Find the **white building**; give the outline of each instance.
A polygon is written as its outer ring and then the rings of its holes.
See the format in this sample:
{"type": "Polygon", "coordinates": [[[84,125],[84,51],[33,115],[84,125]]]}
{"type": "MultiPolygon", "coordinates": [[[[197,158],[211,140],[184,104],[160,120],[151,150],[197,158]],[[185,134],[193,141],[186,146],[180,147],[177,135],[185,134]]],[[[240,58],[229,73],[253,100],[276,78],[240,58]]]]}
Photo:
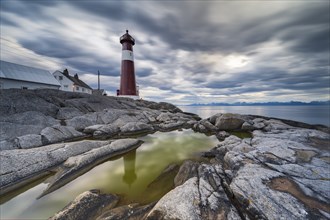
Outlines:
{"type": "Polygon", "coordinates": [[[73,92],[77,92],[91,94],[93,89],[86,84],[86,83],[79,79],[78,75],[76,74],[73,76],[69,75],[69,73],[67,69],[66,69],[62,72],[58,70],[53,73],[53,76],[57,79],[60,84],[61,85],[60,90],[73,92]]]}
{"type": "Polygon", "coordinates": [[[59,83],[52,75],[49,71],[41,69],[17,64],[0,60],[0,89],[8,89],[12,88],[27,89],[40,89],[44,88],[51,89],[59,89],[60,85],[59,83]]]}

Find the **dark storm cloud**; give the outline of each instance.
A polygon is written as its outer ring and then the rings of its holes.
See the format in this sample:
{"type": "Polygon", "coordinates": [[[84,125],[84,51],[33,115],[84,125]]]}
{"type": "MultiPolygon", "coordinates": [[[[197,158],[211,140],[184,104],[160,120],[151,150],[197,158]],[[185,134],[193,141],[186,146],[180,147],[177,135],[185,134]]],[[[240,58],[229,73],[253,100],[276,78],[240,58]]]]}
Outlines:
{"type": "MultiPolygon", "coordinates": [[[[173,48],[180,48],[190,50],[198,49],[199,50],[203,48],[203,50],[212,49],[213,45],[206,41],[203,34],[196,35],[187,33],[198,26],[199,28],[198,33],[210,33],[219,27],[216,25],[208,24],[205,18],[206,12],[202,13],[208,8],[203,6],[193,9],[196,11],[186,10],[180,10],[184,9],[186,4],[178,2],[171,2],[176,6],[166,5],[176,11],[180,11],[180,17],[171,13],[168,14],[162,18],[157,19],[151,16],[155,11],[145,11],[141,8],[134,8],[134,10],[130,10],[129,7],[130,2],[107,2],[103,1],[99,2],[84,2],[71,1],[70,4],[87,12],[110,20],[127,21],[132,22],[138,25],[146,31],[149,32],[151,37],[155,35],[159,37],[167,43],[173,48]],[[199,12],[199,17],[196,21],[196,13],[199,12]],[[190,23],[186,21],[190,19],[190,23]],[[181,19],[185,17],[188,18],[181,19]]],[[[216,39],[216,35],[211,36],[216,39]]],[[[159,2],[158,4],[163,4],[159,2]]]]}
{"type": "Polygon", "coordinates": [[[105,60],[103,61],[99,60],[97,61],[88,59],[80,58],[81,59],[68,60],[66,63],[67,65],[80,71],[84,73],[93,73],[97,74],[97,70],[98,72],[99,70],[102,75],[111,76],[119,76],[120,74],[120,70],[119,65],[115,65],[115,64],[105,60]]]}
{"type": "Polygon", "coordinates": [[[167,57],[169,57],[165,54],[167,53],[161,54],[158,53],[156,57],[155,54],[143,53],[140,54],[135,57],[140,60],[146,60],[153,61],[157,63],[164,63],[167,57]]]}
{"type": "MultiPolygon", "coordinates": [[[[307,28],[311,25],[328,24],[329,19],[328,4],[319,2],[309,6],[293,8],[285,11],[260,18],[245,21],[243,20],[238,23],[228,24],[214,24],[210,22],[207,17],[209,8],[212,4],[199,4],[193,7],[182,2],[158,3],[161,7],[166,7],[178,13],[169,13],[161,18],[155,18],[151,16],[154,11],[145,11],[141,8],[129,9],[129,2],[109,1],[97,1],[93,2],[83,1],[69,1],[65,4],[70,4],[78,10],[84,10],[85,12],[112,20],[133,22],[149,32],[151,36],[155,34],[170,45],[174,50],[179,48],[191,51],[199,51],[248,52],[251,46],[259,43],[266,42],[282,32],[289,32],[281,36],[276,36],[283,41],[294,41],[292,49],[301,52],[318,51],[325,48],[324,46],[328,41],[328,37],[329,29],[325,29],[314,34],[310,33],[305,36],[299,33],[299,37],[293,37],[294,32],[290,31],[295,27],[307,26],[306,31],[314,31],[307,28]],[[280,15],[283,21],[275,22],[280,15]],[[198,20],[196,17],[198,12],[198,20]]],[[[43,12],[42,8],[56,5],[65,2],[45,1],[31,1],[28,3],[21,1],[14,1],[11,5],[8,2],[2,3],[2,11],[21,13],[28,17],[40,16],[43,12]]],[[[213,2],[215,7],[220,7],[226,4],[219,2],[213,2]]]]}
{"type": "MultiPolygon", "coordinates": [[[[300,7],[267,16],[262,19],[254,19],[229,25],[222,25],[210,23],[207,18],[207,14],[208,4],[199,4],[198,6],[188,8],[191,10],[186,10],[187,4],[176,2],[172,2],[172,4],[158,3],[181,13],[169,13],[163,17],[156,19],[151,16],[152,12],[143,11],[140,7],[133,10],[129,10],[129,2],[124,2],[112,1],[108,2],[100,1],[93,2],[81,1],[70,1],[66,3],[71,5],[76,8],[98,16],[103,17],[109,20],[126,21],[133,22],[149,32],[150,36],[154,35],[158,36],[166,42],[174,49],[179,48],[190,51],[208,51],[237,52],[249,52],[251,46],[259,43],[266,42],[282,32],[287,32],[281,36],[276,36],[282,41],[292,41],[292,50],[300,52],[308,52],[313,51],[326,50],[325,44],[328,43],[328,38],[329,30],[327,29],[313,33],[313,29],[307,28],[311,25],[328,24],[329,18],[329,13],[327,13],[327,5],[318,3],[311,7],[315,10],[311,10],[307,7],[300,7]],[[310,31],[309,35],[299,33],[299,38],[293,28],[302,26],[306,26],[305,31],[310,31]],[[282,21],[274,24],[274,22],[280,16],[287,18],[282,21]],[[196,13],[193,12],[198,12],[198,19],[196,19],[196,13]],[[291,14],[296,15],[291,18],[291,14]]],[[[5,3],[5,11],[30,11],[28,16],[35,15],[42,12],[42,7],[56,4],[55,2],[45,3],[45,1],[30,1],[33,2],[25,5],[15,1],[14,5],[19,5],[18,9],[5,3]]],[[[159,56],[149,56],[145,55],[144,59],[152,59],[157,62],[162,62],[163,59],[157,59],[159,56]]],[[[219,7],[224,4],[219,4],[214,5],[219,7]]]]}
{"type": "Polygon", "coordinates": [[[179,89],[171,83],[171,80],[161,82],[153,76],[151,77],[147,77],[137,78],[137,83],[140,85],[144,85],[144,87],[152,87],[165,91],[169,92],[171,94],[188,94],[191,92],[184,89],[179,89]]]}
{"type": "MultiPolygon", "coordinates": [[[[244,21],[234,28],[228,29],[228,33],[226,37],[222,42],[230,48],[240,52],[244,52],[249,54],[251,49],[261,43],[267,42],[273,39],[276,39],[282,42],[291,43],[291,50],[294,52],[326,52],[329,48],[325,45],[329,45],[329,3],[322,3],[318,2],[310,7],[299,7],[286,10],[273,15],[267,16],[260,20],[253,19],[248,21],[244,21]],[[235,36],[234,41],[230,40],[230,36],[235,36]]],[[[226,46],[222,49],[228,49],[226,46]]]]}
{"type": "Polygon", "coordinates": [[[0,2],[1,13],[5,12],[17,15],[26,19],[33,20],[38,20],[40,19],[40,15],[42,15],[42,19],[47,19],[51,20],[51,16],[47,15],[43,10],[47,7],[55,7],[58,3],[57,1],[53,1],[35,0],[30,1],[22,0],[4,0],[0,2]]]}
{"type": "Polygon", "coordinates": [[[41,36],[37,38],[31,39],[22,39],[18,41],[22,46],[35,52],[35,53],[49,57],[60,58],[71,58],[75,57],[86,56],[87,54],[82,48],[77,41],[73,42],[69,42],[65,39],[58,37],[55,32],[54,34],[48,34],[51,36],[41,36]]]}
{"type": "MultiPolygon", "coordinates": [[[[220,25],[216,27],[209,26],[213,31],[203,31],[205,34],[201,40],[207,42],[202,48],[200,44],[195,44],[196,38],[192,37],[193,40],[189,42],[189,39],[185,39],[186,41],[184,45],[188,45],[183,49],[195,48],[195,49],[211,51],[218,50],[225,52],[248,52],[259,44],[275,39],[279,40],[282,42],[291,43],[291,50],[294,52],[325,52],[329,50],[327,46],[329,43],[329,3],[319,3],[306,7],[298,7],[278,13],[263,17],[262,19],[258,18],[245,21],[243,20],[239,23],[228,25],[220,25]]],[[[184,39],[184,33],[179,31],[177,34],[179,39],[184,39]]],[[[178,42],[173,46],[180,47],[181,42],[178,42]]],[[[175,35],[167,37],[170,39],[175,39],[175,35]]],[[[194,31],[188,33],[194,35],[194,31]]]]}
{"type": "Polygon", "coordinates": [[[242,86],[243,83],[244,85],[244,83],[232,80],[231,81],[225,80],[214,80],[211,82],[206,84],[205,87],[215,89],[216,89],[233,88],[242,86]]]}
{"type": "Polygon", "coordinates": [[[291,41],[292,43],[291,49],[296,52],[309,53],[313,52],[317,53],[322,52],[329,52],[329,39],[330,29],[329,25],[330,23],[329,2],[319,3],[308,5],[311,6],[302,10],[295,10],[293,15],[289,21],[279,28],[284,29],[279,37],[283,42],[291,41]]]}
{"type": "Polygon", "coordinates": [[[326,56],[327,54],[326,52],[325,56],[319,58],[314,61],[315,66],[319,67],[321,70],[322,68],[326,71],[328,71],[328,68],[330,63],[329,58],[330,54],[328,52],[329,56],[328,57],[326,56]]]}
{"type": "Polygon", "coordinates": [[[1,26],[4,25],[16,27],[20,26],[19,25],[18,23],[6,18],[7,17],[3,17],[1,16],[0,18],[1,26]]]}
{"type": "MultiPolygon", "coordinates": [[[[110,86],[104,83],[102,79],[102,75],[101,74],[100,81],[100,88],[105,89],[103,90],[108,91],[112,93],[113,94],[107,94],[109,95],[116,94],[116,90],[118,89],[118,85],[117,87],[115,86],[110,86]]],[[[94,89],[97,89],[98,88],[97,77],[96,75],[95,78],[95,83],[90,83],[90,81],[88,85],[94,89]]],[[[71,75],[71,72],[70,73],[71,75]]]]}
{"type": "Polygon", "coordinates": [[[154,74],[152,69],[150,68],[141,68],[143,69],[139,69],[135,71],[138,78],[139,77],[146,77],[150,76],[154,74]]]}
{"type": "Polygon", "coordinates": [[[210,70],[209,71],[210,65],[208,64],[199,63],[196,63],[192,64],[184,64],[180,65],[188,72],[195,73],[197,73],[190,78],[195,82],[203,82],[205,80],[205,76],[210,70]]]}
{"type": "Polygon", "coordinates": [[[325,89],[329,88],[330,84],[329,77],[325,72],[321,71],[313,71],[309,72],[304,72],[293,75],[290,75],[285,78],[280,78],[272,82],[273,86],[274,89],[279,88],[294,90],[301,90],[303,91],[315,89],[321,89],[321,88],[325,89]]]}
{"type": "MultiPolygon", "coordinates": [[[[258,4],[253,2],[195,1],[172,1],[148,2],[142,1],[138,4],[131,1],[20,1],[1,1],[1,29],[5,26],[25,31],[14,39],[23,47],[42,56],[53,58],[64,64],[64,68],[72,68],[84,73],[96,73],[99,69],[102,75],[120,76],[120,61],[115,61],[94,50],[91,42],[80,42],[72,37],[72,24],[68,25],[60,18],[81,18],[82,24],[88,22],[106,27],[104,32],[120,36],[125,28],[136,29],[136,47],[139,46],[136,55],[136,62],[148,62],[145,66],[156,65],[152,68],[137,68],[136,73],[140,88],[154,87],[170,94],[192,94],[196,88],[217,95],[229,95],[261,92],[273,94],[284,89],[297,94],[319,91],[329,89],[329,2],[271,2],[286,6],[279,9],[266,8],[266,13],[259,11],[258,4]],[[218,54],[220,58],[233,54],[244,55],[256,63],[246,70],[226,69],[225,65],[213,68],[217,61],[209,63],[194,57],[194,55],[204,57],[218,54]],[[277,51],[265,54],[261,44],[275,41],[279,45],[277,51]],[[24,22],[11,20],[14,16],[37,24],[35,28],[26,27],[24,22]],[[177,56],[179,50],[184,50],[183,57],[177,56]],[[180,78],[185,78],[180,86],[177,82],[180,78]],[[252,7],[248,10],[241,10],[245,6],[252,7]],[[159,42],[163,51],[159,51],[159,42]],[[217,9],[216,13],[210,9],[217,9]]],[[[84,35],[86,27],[80,29],[77,21],[77,32],[81,31],[84,35]]],[[[117,89],[106,85],[108,90],[117,89]]],[[[152,98],[163,99],[156,95],[152,98]]]]}
{"type": "MultiPolygon", "coordinates": [[[[172,86],[170,85],[161,85],[157,87],[160,89],[163,90],[172,90],[172,86]]],[[[156,86],[155,84],[154,86],[156,86]]]]}
{"type": "Polygon", "coordinates": [[[291,48],[293,51],[303,53],[312,53],[327,52],[329,51],[329,47],[328,45],[330,44],[329,37],[329,25],[324,25],[319,30],[307,29],[299,31],[292,31],[286,34],[283,38],[284,41],[293,41],[291,48]],[[310,32],[311,33],[307,34],[306,33],[306,32],[310,32]]]}
{"type": "Polygon", "coordinates": [[[65,69],[70,67],[76,69],[80,72],[87,73],[95,73],[99,70],[102,74],[110,76],[118,76],[120,72],[119,63],[112,59],[108,59],[108,57],[104,57],[98,54],[94,51],[89,51],[85,49],[81,45],[85,42],[73,41],[75,42],[70,41],[70,38],[63,38],[63,36],[56,35],[56,33],[49,33],[47,35],[32,39],[22,39],[18,42],[24,47],[29,49],[33,51],[37,54],[53,58],[58,58],[64,61],[65,69]]]}
{"type": "MultiPolygon", "coordinates": [[[[293,45],[291,49],[298,52],[317,52],[326,50],[325,44],[328,43],[329,29],[327,28],[317,31],[310,26],[324,24],[329,26],[328,2],[320,2],[303,6],[293,7],[284,11],[259,18],[247,20],[239,20],[239,22],[228,24],[212,24],[207,16],[209,7],[215,7],[224,8],[219,13],[226,10],[226,5],[222,2],[211,2],[206,3],[196,2],[196,6],[182,2],[157,2],[159,8],[164,7],[173,11],[160,18],[152,17],[153,11],[146,11],[141,8],[129,9],[130,2],[103,2],[71,1],[68,3],[75,7],[98,16],[111,20],[116,20],[126,22],[132,22],[139,26],[148,32],[150,36],[155,35],[170,45],[172,49],[182,49],[190,51],[221,51],[225,53],[240,52],[250,52],[252,46],[268,41],[274,38],[284,42],[291,41],[293,45]],[[297,33],[294,31],[297,26],[309,34],[297,33]]],[[[155,57],[149,56],[144,59],[152,59],[158,62],[162,62],[162,59],[158,60],[155,57]]]]}
{"type": "MultiPolygon", "coordinates": [[[[268,68],[262,69],[262,68],[256,72],[245,72],[237,73],[228,80],[213,80],[203,85],[207,88],[211,88],[217,90],[221,90],[223,95],[241,94],[257,92],[275,91],[280,89],[284,89],[296,91],[307,91],[316,89],[316,90],[329,88],[330,84],[329,77],[327,71],[318,70],[302,71],[293,73],[289,73],[275,68],[268,68]]],[[[218,94],[215,90],[215,92],[211,94],[218,94]]]]}
{"type": "MultiPolygon", "coordinates": [[[[63,44],[61,43],[61,47],[53,47],[50,45],[48,50],[39,45],[39,49],[34,51],[38,54],[43,55],[48,57],[52,57],[61,58],[63,62],[62,67],[63,69],[68,68],[72,68],[76,70],[81,73],[90,73],[97,74],[97,71],[100,71],[101,74],[109,76],[120,76],[120,69],[119,64],[111,59],[107,59],[104,57],[97,57],[97,55],[90,53],[89,54],[80,50],[77,46],[76,48],[69,44],[68,47],[63,47],[63,44]]],[[[27,43],[22,45],[24,45],[28,48],[35,43],[29,44],[27,43]]],[[[57,46],[54,43],[53,46],[57,46]]]]}
{"type": "Polygon", "coordinates": [[[68,1],[67,3],[71,5],[77,9],[78,10],[80,9],[92,14],[103,17],[113,20],[120,20],[127,19],[131,18],[129,16],[132,12],[128,10],[126,6],[127,2],[123,1],[68,1]]]}

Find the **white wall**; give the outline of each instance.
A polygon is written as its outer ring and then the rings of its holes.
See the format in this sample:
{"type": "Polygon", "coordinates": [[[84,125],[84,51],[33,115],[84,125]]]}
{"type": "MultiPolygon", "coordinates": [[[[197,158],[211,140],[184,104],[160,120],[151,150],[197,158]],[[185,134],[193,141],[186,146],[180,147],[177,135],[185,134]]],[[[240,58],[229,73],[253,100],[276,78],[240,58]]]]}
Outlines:
{"type": "Polygon", "coordinates": [[[53,74],[53,75],[61,85],[60,90],[65,91],[75,92],[74,91],[74,87],[73,82],[66,77],[59,71],[55,71],[53,74]],[[62,80],[60,80],[60,77],[62,77],[62,80]]]}
{"type": "Polygon", "coordinates": [[[0,89],[7,89],[14,88],[23,89],[23,87],[27,88],[28,89],[40,89],[44,88],[51,89],[59,89],[59,86],[43,84],[39,83],[30,82],[15,80],[0,78],[0,89]]]}
{"type": "Polygon", "coordinates": [[[53,74],[53,75],[61,85],[60,90],[66,91],[75,92],[83,93],[92,94],[92,90],[90,89],[75,85],[74,85],[72,81],[59,71],[55,71],[53,74]],[[60,76],[62,76],[62,80],[60,80],[60,76]]]}
{"type": "Polygon", "coordinates": [[[73,87],[73,91],[76,92],[84,93],[91,94],[92,94],[92,90],[91,90],[87,88],[75,85],[73,87]]]}

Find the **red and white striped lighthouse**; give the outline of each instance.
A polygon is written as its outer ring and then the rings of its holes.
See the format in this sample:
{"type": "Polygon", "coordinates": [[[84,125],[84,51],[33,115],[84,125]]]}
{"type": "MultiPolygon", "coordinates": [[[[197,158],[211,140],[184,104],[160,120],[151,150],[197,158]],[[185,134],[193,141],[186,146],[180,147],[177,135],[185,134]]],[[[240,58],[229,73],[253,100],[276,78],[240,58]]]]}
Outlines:
{"type": "Polygon", "coordinates": [[[138,94],[135,77],[134,62],[133,49],[133,45],[135,45],[135,41],[133,37],[128,34],[128,30],[126,30],[126,34],[120,37],[120,42],[122,45],[122,52],[121,73],[120,88],[118,92],[117,90],[117,95],[122,96],[138,96],[138,94]]]}

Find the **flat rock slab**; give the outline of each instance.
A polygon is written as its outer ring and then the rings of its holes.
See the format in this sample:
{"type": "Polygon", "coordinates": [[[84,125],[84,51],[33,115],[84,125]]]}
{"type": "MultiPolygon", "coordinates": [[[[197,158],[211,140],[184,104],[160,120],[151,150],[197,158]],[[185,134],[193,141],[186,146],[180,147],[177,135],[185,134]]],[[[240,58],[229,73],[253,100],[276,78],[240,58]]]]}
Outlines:
{"type": "Polygon", "coordinates": [[[192,219],[190,220],[200,219],[200,213],[198,207],[199,200],[198,187],[198,179],[195,177],[188,180],[182,185],[177,187],[173,190],[166,194],[154,207],[150,212],[147,217],[147,219],[192,219]]]}
{"type": "Polygon", "coordinates": [[[154,203],[142,206],[140,204],[136,203],[137,204],[131,204],[117,207],[107,211],[97,218],[97,220],[114,220],[129,219],[133,219],[137,220],[144,219],[148,213],[152,208],[154,205],[154,203]]]}
{"type": "Polygon", "coordinates": [[[6,150],[0,151],[0,159],[1,163],[0,176],[0,185],[1,193],[6,193],[8,189],[12,190],[16,184],[20,182],[25,181],[42,172],[49,170],[49,169],[62,163],[70,157],[82,154],[92,149],[97,148],[109,144],[109,141],[81,141],[75,142],[49,145],[41,148],[6,150]]]}
{"type": "Polygon", "coordinates": [[[40,197],[52,192],[63,186],[78,177],[85,173],[97,165],[116,156],[126,153],[140,146],[144,142],[136,139],[120,139],[122,140],[117,140],[99,148],[93,149],[82,154],[75,156],[69,157],[63,164],[60,170],[55,176],[52,181],[47,188],[40,197]]]}
{"type": "Polygon", "coordinates": [[[295,127],[273,119],[268,120],[262,118],[258,119],[254,119],[254,125],[259,124],[263,124],[260,128],[253,131],[252,138],[242,139],[232,136],[228,137],[215,148],[211,152],[217,155],[217,163],[222,164],[228,191],[230,191],[238,207],[241,211],[243,215],[247,215],[251,218],[264,219],[327,219],[330,215],[330,187],[329,162],[322,159],[330,154],[329,150],[324,147],[330,140],[329,134],[318,130],[295,127]],[[290,182],[291,189],[286,191],[271,184],[277,179],[290,182]]]}
{"type": "Polygon", "coordinates": [[[75,198],[75,200],[70,203],[62,210],[57,213],[49,219],[51,220],[84,219],[94,219],[101,214],[105,210],[113,208],[119,201],[119,197],[115,195],[109,194],[101,194],[100,192],[94,190],[86,191],[75,198]]]}
{"type": "Polygon", "coordinates": [[[69,126],[64,126],[56,125],[58,126],[47,127],[41,131],[42,140],[44,144],[48,144],[57,143],[62,141],[66,141],[74,139],[74,138],[83,137],[86,135],[74,129],[73,127],[69,126]]]}
{"type": "Polygon", "coordinates": [[[187,161],[181,168],[178,174],[175,178],[175,182],[180,185],[168,193],[156,203],[154,207],[147,216],[146,219],[194,219],[198,220],[205,219],[240,219],[239,215],[235,208],[231,203],[222,186],[220,175],[217,171],[221,171],[221,165],[214,166],[207,164],[200,164],[195,162],[187,161]]]}
{"type": "Polygon", "coordinates": [[[129,122],[120,128],[120,135],[132,135],[144,133],[149,133],[154,131],[153,125],[152,127],[151,125],[141,122],[129,122]]]}

